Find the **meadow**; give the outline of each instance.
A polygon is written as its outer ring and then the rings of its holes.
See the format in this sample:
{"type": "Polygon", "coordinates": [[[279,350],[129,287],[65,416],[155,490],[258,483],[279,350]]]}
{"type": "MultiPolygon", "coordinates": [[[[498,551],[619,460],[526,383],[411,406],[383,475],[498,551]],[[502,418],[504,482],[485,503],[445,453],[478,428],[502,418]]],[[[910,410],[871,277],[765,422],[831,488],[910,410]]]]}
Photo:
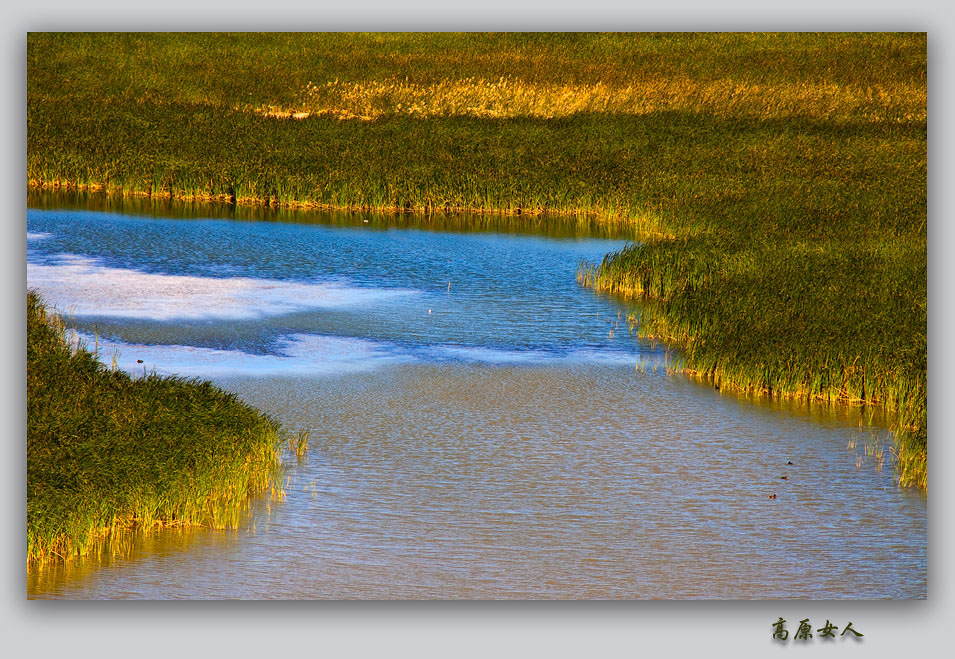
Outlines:
{"type": "MultiPolygon", "coordinates": [[[[115,551],[129,532],[144,532],[161,527],[187,527],[236,528],[251,495],[271,488],[273,496],[280,496],[279,429],[275,422],[210,383],[148,374],[135,378],[102,365],[94,350],[70,340],[62,317],[49,313],[36,293],[27,293],[27,567],[33,570],[53,560],[68,559],[98,551],[115,551]]],[[[308,445],[293,437],[287,440],[291,449],[305,451],[308,445]]]]}
{"type": "Polygon", "coordinates": [[[503,214],[536,222],[558,217],[625,227],[639,242],[599,264],[581,266],[581,282],[635,300],[634,329],[679,348],[679,368],[721,388],[831,403],[881,405],[895,418],[899,483],[927,487],[927,41],[925,34],[62,34],[32,33],[27,40],[27,184],[32,188],[97,190],[112,195],[292,208],[312,206],[392,212],[503,214]]]}

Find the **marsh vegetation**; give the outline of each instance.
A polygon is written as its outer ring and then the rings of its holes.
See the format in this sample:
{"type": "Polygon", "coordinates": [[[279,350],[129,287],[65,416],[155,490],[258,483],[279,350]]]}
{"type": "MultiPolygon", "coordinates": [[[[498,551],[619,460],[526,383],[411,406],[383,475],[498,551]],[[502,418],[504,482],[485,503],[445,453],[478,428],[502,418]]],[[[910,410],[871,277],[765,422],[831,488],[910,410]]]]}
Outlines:
{"type": "Polygon", "coordinates": [[[122,544],[122,535],[167,526],[234,528],[252,495],[270,488],[278,496],[279,444],[277,423],[208,382],[147,374],[139,378],[103,365],[91,349],[69,338],[61,316],[51,315],[37,295],[31,292],[27,296],[27,569],[54,559],[68,559],[122,544]]]}
{"type": "Polygon", "coordinates": [[[99,189],[111,194],[263,204],[405,211],[497,213],[548,218],[562,215],[625,225],[640,242],[581,272],[582,282],[641,302],[631,321],[644,336],[656,336],[680,347],[684,367],[726,389],[882,406],[896,418],[900,483],[926,488],[927,451],[927,51],[925,34],[359,34],[31,34],[28,39],[27,180],[30,187],[99,189]]]}

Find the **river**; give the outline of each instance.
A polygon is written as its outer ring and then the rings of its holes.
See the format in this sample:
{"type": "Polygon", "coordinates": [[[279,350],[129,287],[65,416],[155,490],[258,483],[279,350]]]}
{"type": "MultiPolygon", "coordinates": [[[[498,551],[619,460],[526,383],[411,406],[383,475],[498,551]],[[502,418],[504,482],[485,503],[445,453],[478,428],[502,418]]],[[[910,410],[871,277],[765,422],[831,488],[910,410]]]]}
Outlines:
{"type": "Polygon", "coordinates": [[[27,283],[66,314],[104,361],[139,375],[145,370],[210,379],[296,430],[310,430],[310,452],[301,462],[289,457],[285,500],[255,499],[240,530],[166,531],[131,540],[129,551],[39,569],[27,574],[29,598],[473,598],[773,598],[926,598],[927,586],[927,503],[924,494],[896,487],[889,452],[892,437],[877,414],[730,395],[666,371],[666,347],[638,339],[627,329],[625,304],[582,288],[575,281],[576,266],[624,246],[624,239],[573,227],[535,231],[529,219],[518,232],[452,222],[430,231],[428,221],[327,213],[217,217],[197,206],[190,217],[47,206],[27,212],[27,283]]]}

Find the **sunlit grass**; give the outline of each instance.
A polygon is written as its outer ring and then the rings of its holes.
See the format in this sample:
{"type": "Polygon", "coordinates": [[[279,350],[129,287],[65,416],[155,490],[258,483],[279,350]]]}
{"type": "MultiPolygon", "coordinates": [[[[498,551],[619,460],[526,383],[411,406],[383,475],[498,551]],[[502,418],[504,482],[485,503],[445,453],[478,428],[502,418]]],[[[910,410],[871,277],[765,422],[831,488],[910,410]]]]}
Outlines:
{"type": "Polygon", "coordinates": [[[278,424],[207,382],[149,375],[135,378],[102,365],[88,348],[67,341],[62,318],[50,316],[35,293],[27,296],[27,569],[54,559],[66,560],[108,548],[123,547],[122,534],[167,527],[237,528],[251,495],[272,488],[274,495],[279,474],[278,424]]]}
{"type": "Polygon", "coordinates": [[[439,215],[460,212],[546,220],[558,217],[622,225],[642,242],[592,268],[584,282],[640,301],[639,331],[679,345],[683,367],[741,390],[879,405],[896,414],[900,482],[925,487],[927,457],[926,367],[927,355],[927,35],[878,33],[772,34],[435,34],[30,34],[27,46],[27,182],[35,187],[100,189],[109,195],[267,205],[273,208],[321,207],[439,215]]]}
{"type": "Polygon", "coordinates": [[[303,429],[294,434],[289,434],[286,440],[288,451],[296,456],[300,460],[306,456],[308,452],[308,446],[310,435],[310,429],[303,429]]]}
{"type": "Polygon", "coordinates": [[[268,105],[255,108],[255,112],[273,118],[305,119],[311,116],[329,116],[341,119],[374,120],[387,115],[403,115],[422,118],[463,116],[481,118],[505,118],[528,117],[549,119],[581,114],[609,114],[642,115],[658,112],[683,112],[706,113],[721,117],[737,116],[760,119],[807,117],[830,120],[925,121],[926,90],[923,85],[908,83],[870,87],[829,83],[789,82],[757,83],[726,78],[700,81],[686,76],[675,78],[657,78],[613,86],[600,82],[592,84],[555,84],[529,83],[511,76],[495,80],[450,78],[429,84],[418,84],[406,80],[309,82],[301,93],[299,103],[285,107],[268,105]]]}
{"type": "Polygon", "coordinates": [[[900,235],[891,240],[861,240],[844,236],[819,237],[810,245],[800,240],[777,244],[753,240],[741,250],[739,238],[732,235],[705,239],[664,241],[637,245],[605,258],[602,264],[581,267],[578,277],[585,285],[643,301],[629,319],[640,335],[665,341],[680,348],[679,370],[696,376],[720,388],[786,398],[803,398],[829,403],[877,405],[888,411],[898,438],[896,459],[900,483],[926,488],[927,451],[927,283],[925,237],[900,235]]]}

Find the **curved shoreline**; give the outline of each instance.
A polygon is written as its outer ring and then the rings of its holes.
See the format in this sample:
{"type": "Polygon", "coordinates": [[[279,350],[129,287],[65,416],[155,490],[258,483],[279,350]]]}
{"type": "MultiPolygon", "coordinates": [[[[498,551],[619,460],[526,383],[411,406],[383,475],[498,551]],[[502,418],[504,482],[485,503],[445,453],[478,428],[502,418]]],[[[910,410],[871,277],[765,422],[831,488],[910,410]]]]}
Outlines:
{"type": "Polygon", "coordinates": [[[880,399],[901,413],[901,426],[916,429],[901,437],[903,483],[925,488],[927,449],[927,37],[924,33],[788,34],[396,34],[383,41],[376,35],[318,34],[278,35],[100,34],[56,35],[30,33],[27,43],[27,179],[29,184],[263,207],[516,216],[537,222],[564,216],[630,227],[642,250],[604,260],[601,287],[659,306],[639,317],[640,331],[666,337],[685,352],[685,367],[755,390],[823,393],[844,382],[846,398],[880,399]],[[250,110],[268,108],[318,112],[302,120],[271,118],[250,110]],[[331,107],[375,121],[342,120],[319,112],[331,107]],[[186,66],[194,76],[175,75],[186,66]]]}
{"type": "Polygon", "coordinates": [[[93,552],[129,533],[171,527],[235,528],[251,495],[267,490],[280,497],[279,428],[276,422],[208,382],[152,375],[135,378],[102,365],[87,348],[66,341],[64,320],[49,311],[35,293],[27,293],[27,571],[53,560],[67,560],[93,552]]]}

